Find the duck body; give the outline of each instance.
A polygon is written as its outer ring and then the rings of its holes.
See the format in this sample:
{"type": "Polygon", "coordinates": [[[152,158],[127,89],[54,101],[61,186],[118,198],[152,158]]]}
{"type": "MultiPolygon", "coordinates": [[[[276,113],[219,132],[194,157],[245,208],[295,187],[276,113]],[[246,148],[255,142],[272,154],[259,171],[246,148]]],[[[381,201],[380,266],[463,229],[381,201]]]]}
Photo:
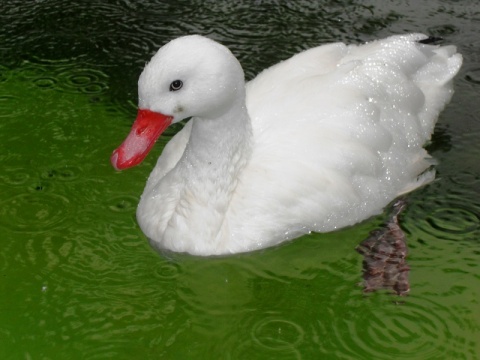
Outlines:
{"type": "MultiPolygon", "coordinates": [[[[265,70],[245,85],[242,67],[228,49],[209,39],[196,35],[179,38],[162,47],[146,67],[139,80],[139,118],[152,114],[163,114],[164,126],[192,116],[188,123],[167,144],[148,180],[137,210],[138,223],[155,247],[199,255],[218,255],[244,252],[272,246],[310,232],[327,232],[357,223],[379,213],[395,198],[433,180],[432,160],[422,146],[429,140],[440,112],[451,99],[453,78],[461,66],[462,59],[453,46],[439,46],[420,43],[427,36],[418,34],[391,37],[362,45],[330,44],[307,50],[265,70]],[[171,86],[182,83],[180,90],[171,86]]],[[[135,125],[130,136],[112,156],[113,165],[120,169],[134,165],[143,159],[145,151],[137,149],[135,144],[143,142],[135,125]],[[142,152],[139,160],[129,161],[137,152],[142,152]]]]}

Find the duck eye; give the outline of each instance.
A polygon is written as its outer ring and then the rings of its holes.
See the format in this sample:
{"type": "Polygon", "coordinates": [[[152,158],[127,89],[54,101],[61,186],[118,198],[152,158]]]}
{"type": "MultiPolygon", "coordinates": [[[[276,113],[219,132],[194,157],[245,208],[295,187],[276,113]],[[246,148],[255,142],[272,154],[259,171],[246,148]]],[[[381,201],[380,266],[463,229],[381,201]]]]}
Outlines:
{"type": "Polygon", "coordinates": [[[177,91],[181,89],[183,85],[183,82],[180,80],[175,80],[170,84],[169,91],[177,91]]]}

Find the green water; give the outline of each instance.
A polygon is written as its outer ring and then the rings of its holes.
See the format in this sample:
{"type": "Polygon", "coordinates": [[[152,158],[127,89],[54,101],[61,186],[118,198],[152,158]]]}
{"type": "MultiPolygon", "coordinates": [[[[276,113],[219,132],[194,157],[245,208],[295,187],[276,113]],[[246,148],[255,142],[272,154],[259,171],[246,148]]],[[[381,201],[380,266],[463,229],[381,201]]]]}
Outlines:
{"type": "Polygon", "coordinates": [[[0,41],[0,323],[0,359],[480,359],[480,110],[480,5],[475,1],[430,1],[426,4],[391,1],[325,1],[314,4],[307,2],[144,2],[114,1],[96,4],[78,1],[49,0],[37,2],[12,1],[2,5],[0,41]],[[164,145],[180,127],[170,129],[142,165],[117,174],[108,162],[111,152],[127,134],[135,114],[137,78],[145,62],[160,45],[174,37],[190,33],[205,34],[228,45],[240,59],[248,77],[302,49],[338,39],[345,41],[364,41],[396,32],[427,31],[457,45],[466,62],[456,81],[456,93],[449,107],[442,114],[429,151],[438,159],[438,181],[410,195],[401,223],[409,242],[410,296],[400,298],[383,291],[365,296],[360,288],[362,259],[354,249],[387,215],[332,234],[313,235],[264,251],[221,258],[203,258],[154,252],[135,222],[135,209],[145,181],[164,145]]]}

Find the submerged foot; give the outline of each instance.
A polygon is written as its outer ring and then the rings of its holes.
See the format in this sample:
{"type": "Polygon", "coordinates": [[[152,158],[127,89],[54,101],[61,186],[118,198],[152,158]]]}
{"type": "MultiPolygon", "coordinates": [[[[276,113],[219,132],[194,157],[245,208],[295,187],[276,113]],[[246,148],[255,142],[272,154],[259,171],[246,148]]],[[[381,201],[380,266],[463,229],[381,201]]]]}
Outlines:
{"type": "Polygon", "coordinates": [[[356,247],[356,251],[363,255],[363,280],[364,292],[371,292],[382,289],[393,290],[394,293],[401,296],[406,296],[410,289],[408,277],[410,269],[406,261],[407,253],[407,247],[405,234],[399,226],[398,219],[399,214],[403,211],[406,206],[405,200],[401,199],[394,202],[392,215],[383,228],[376,229],[371,232],[368,238],[363,241],[356,247]]]}

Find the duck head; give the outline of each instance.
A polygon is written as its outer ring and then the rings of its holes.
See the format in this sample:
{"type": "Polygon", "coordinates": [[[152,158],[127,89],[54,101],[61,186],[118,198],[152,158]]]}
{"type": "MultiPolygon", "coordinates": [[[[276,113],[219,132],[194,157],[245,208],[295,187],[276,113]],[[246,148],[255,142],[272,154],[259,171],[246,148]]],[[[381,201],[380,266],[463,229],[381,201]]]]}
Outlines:
{"type": "Polygon", "coordinates": [[[115,169],[122,170],[136,165],[142,162],[158,138],[169,125],[190,117],[196,117],[208,120],[218,119],[232,107],[235,102],[245,97],[244,76],[242,68],[238,61],[228,48],[210,39],[197,35],[178,38],[166,44],[157,52],[146,66],[140,76],[138,84],[139,108],[137,117],[127,138],[112,154],[111,161],[115,169]]]}

